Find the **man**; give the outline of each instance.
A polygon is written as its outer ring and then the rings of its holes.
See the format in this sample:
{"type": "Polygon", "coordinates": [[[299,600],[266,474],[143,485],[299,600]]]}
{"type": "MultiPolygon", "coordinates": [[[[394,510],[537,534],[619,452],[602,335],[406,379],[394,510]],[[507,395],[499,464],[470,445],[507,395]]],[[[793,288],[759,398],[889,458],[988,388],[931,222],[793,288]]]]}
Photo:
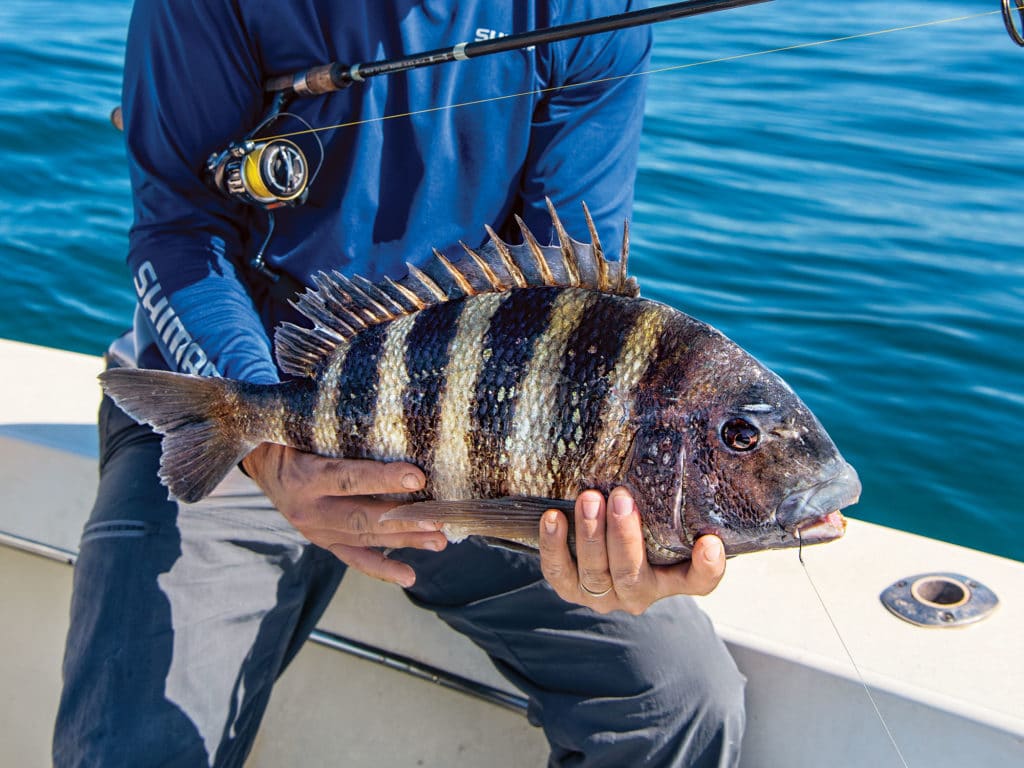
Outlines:
{"type": "MultiPolygon", "coordinates": [[[[102,480],[78,561],[54,750],[56,765],[242,765],[276,677],[303,644],[348,566],[402,586],[416,604],[431,609],[489,653],[505,675],[530,696],[530,719],[544,727],[552,747],[551,765],[615,766],[734,765],[742,729],[742,679],[707,620],[689,599],[662,596],[709,592],[725,570],[720,541],[701,538],[691,564],[655,570],[646,563],[636,510],[627,491],[584,492],[577,501],[578,562],[568,554],[565,517],[549,512],[541,523],[542,557],[514,554],[473,540],[450,546],[435,526],[379,521],[390,505],[373,495],[418,490],[426,479],[412,464],[330,460],[268,443],[256,449],[233,474],[205,501],[190,506],[169,500],[156,478],[160,439],[104,399],[100,415],[102,480]]],[[[620,78],[643,69],[651,43],[647,29],[629,30],[374,79],[331,95],[296,101],[260,135],[358,122],[320,133],[324,149],[306,147],[317,172],[305,205],[277,210],[271,235],[265,212],[232,201],[203,181],[205,158],[253,129],[267,111],[262,82],[320,63],[368,61],[627,10],[627,2],[573,2],[572,15],[550,2],[449,4],[435,0],[258,3],[137,1],[128,33],[123,110],[136,210],[128,260],[139,301],[130,348],[117,344],[116,363],[220,375],[261,383],[278,381],[269,338],[280,321],[296,319],[283,286],[308,283],[316,270],[333,269],[374,279],[403,274],[405,260],[424,262],[433,247],[457,255],[459,239],[479,235],[486,223],[511,240],[516,212],[539,234],[551,231],[543,199],[550,196],[572,233],[585,232],[579,201],[588,202],[605,243],[617,243],[630,209],[643,98],[642,77],[620,78]],[[248,266],[257,251],[265,261],[262,271],[248,266]]]]}

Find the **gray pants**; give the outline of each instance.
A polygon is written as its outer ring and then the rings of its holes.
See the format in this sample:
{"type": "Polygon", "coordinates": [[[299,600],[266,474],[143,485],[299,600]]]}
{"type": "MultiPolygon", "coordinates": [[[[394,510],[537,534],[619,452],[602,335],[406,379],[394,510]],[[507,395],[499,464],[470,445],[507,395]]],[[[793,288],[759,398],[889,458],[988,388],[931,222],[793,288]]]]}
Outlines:
{"type": "MultiPolygon", "coordinates": [[[[345,566],[330,553],[308,543],[271,506],[256,486],[236,471],[203,503],[178,506],[155,479],[160,438],[138,425],[105,399],[100,410],[101,482],[95,506],[84,531],[74,577],[71,623],[64,661],[64,685],[53,743],[56,766],[241,766],[250,749],[274,683],[310,633],[344,574],[345,566]]],[[[735,766],[744,723],[743,678],[705,616],[688,597],[660,601],[639,618],[617,613],[606,617],[561,601],[542,579],[537,558],[469,541],[436,553],[401,549],[390,556],[408,562],[417,573],[417,583],[407,594],[416,605],[433,611],[489,654],[499,670],[528,695],[530,721],[543,726],[550,743],[552,766],[735,766]]]]}

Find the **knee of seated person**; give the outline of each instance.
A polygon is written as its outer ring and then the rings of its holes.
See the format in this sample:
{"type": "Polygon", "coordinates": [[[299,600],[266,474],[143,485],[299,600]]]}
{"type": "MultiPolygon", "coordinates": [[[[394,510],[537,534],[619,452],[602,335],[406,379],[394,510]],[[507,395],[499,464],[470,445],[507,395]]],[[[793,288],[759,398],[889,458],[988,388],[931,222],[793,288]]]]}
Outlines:
{"type": "Polygon", "coordinates": [[[704,675],[705,687],[699,691],[697,716],[709,726],[715,725],[719,727],[741,732],[745,723],[745,687],[746,679],[733,665],[724,668],[709,670],[710,674],[704,675]]]}
{"type": "Polygon", "coordinates": [[[666,714],[669,720],[673,720],[679,729],[686,730],[692,722],[699,721],[707,728],[742,726],[744,721],[746,679],[729,659],[729,664],[693,667],[673,681],[667,681],[665,686],[670,686],[675,690],[662,692],[672,703],[666,714]]]}
{"type": "Polygon", "coordinates": [[[688,766],[734,765],[737,760],[745,724],[745,677],[731,664],[704,668],[686,677],[685,688],[676,692],[674,708],[664,713],[660,731],[663,736],[659,753],[664,757],[666,765],[674,765],[681,757],[688,766]]]}
{"type": "Polygon", "coordinates": [[[654,726],[670,740],[671,733],[687,734],[696,724],[702,729],[742,728],[745,718],[745,679],[732,662],[731,658],[726,658],[727,663],[706,665],[681,663],[674,669],[646,669],[627,686],[611,685],[602,693],[588,700],[588,709],[596,718],[609,720],[601,724],[604,731],[625,733],[633,729],[645,730],[654,726]],[[627,705],[630,717],[619,717],[619,708],[627,705]]]}
{"type": "Polygon", "coordinates": [[[694,767],[735,765],[738,760],[745,721],[744,698],[745,678],[730,664],[689,670],[679,674],[665,673],[642,690],[630,695],[614,695],[590,700],[570,717],[548,719],[544,726],[553,745],[572,745],[566,752],[552,751],[552,765],[576,764],[581,754],[601,754],[603,764],[694,767]]]}

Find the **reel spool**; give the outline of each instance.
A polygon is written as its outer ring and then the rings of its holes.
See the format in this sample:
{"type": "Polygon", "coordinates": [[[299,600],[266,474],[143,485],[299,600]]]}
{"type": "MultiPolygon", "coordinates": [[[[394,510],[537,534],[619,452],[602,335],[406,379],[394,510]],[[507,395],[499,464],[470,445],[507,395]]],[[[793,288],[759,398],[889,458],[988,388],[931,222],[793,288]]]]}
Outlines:
{"type": "Polygon", "coordinates": [[[223,152],[212,155],[207,162],[207,170],[212,186],[228,197],[269,210],[283,206],[299,205],[307,198],[310,177],[309,166],[304,153],[298,145],[286,139],[259,140],[246,139],[231,145],[223,152]]]}

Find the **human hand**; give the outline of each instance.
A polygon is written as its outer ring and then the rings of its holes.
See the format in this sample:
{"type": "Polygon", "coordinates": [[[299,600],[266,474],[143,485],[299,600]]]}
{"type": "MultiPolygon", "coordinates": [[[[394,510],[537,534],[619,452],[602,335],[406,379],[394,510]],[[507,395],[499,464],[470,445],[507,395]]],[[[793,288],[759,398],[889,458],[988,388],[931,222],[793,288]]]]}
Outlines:
{"type": "Polygon", "coordinates": [[[435,522],[398,521],[380,521],[382,514],[402,502],[375,498],[376,494],[408,493],[424,488],[425,476],[415,465],[402,462],[387,463],[363,460],[330,459],[273,443],[262,443],[242,461],[244,469],[260,487],[279,511],[311,542],[330,551],[347,565],[370,576],[409,588],[415,581],[415,574],[408,565],[390,560],[378,548],[389,549],[407,547],[440,551],[448,543],[435,522]]]}
{"type": "Polygon", "coordinates": [[[629,490],[617,487],[610,493],[608,503],[600,492],[589,490],[580,494],[575,502],[576,560],[572,558],[568,546],[568,522],[559,510],[549,510],[542,516],[540,527],[541,566],[544,577],[565,601],[589,607],[600,613],[623,610],[637,616],[659,599],[675,594],[706,595],[716,587],[724,574],[726,558],[721,540],[713,535],[701,536],[695,544],[690,561],[668,566],[653,566],[648,563],[639,516],[629,490]]]}

